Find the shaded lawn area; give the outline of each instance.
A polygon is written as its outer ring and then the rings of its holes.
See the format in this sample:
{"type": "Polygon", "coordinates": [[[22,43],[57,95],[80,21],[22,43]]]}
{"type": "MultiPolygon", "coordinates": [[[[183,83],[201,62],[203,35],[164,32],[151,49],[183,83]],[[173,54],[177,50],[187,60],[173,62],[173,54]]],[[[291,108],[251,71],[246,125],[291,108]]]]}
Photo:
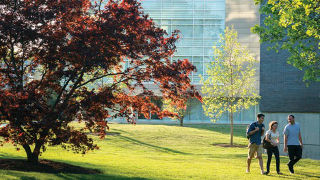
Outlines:
{"type": "MultiPolygon", "coordinates": [[[[89,153],[85,155],[75,154],[56,147],[49,147],[47,151],[40,158],[64,164],[68,164],[74,166],[79,166],[85,169],[81,172],[69,172],[65,171],[49,172],[41,172],[14,170],[0,170],[0,179],[249,179],[253,178],[272,179],[316,179],[320,178],[320,161],[308,159],[302,159],[295,168],[296,174],[290,175],[287,169],[286,165],[288,158],[284,156],[281,157],[281,171],[285,174],[280,176],[275,173],[275,161],[274,157],[271,166],[271,176],[264,176],[259,174],[258,160],[253,160],[250,174],[245,173],[246,166],[247,148],[245,148],[248,142],[245,136],[245,132],[246,126],[235,126],[234,142],[241,147],[224,147],[216,146],[216,144],[223,144],[229,142],[229,125],[212,125],[214,124],[189,125],[182,127],[171,125],[141,125],[119,124],[111,124],[107,137],[103,139],[93,136],[98,143],[100,149],[89,153]],[[85,173],[86,170],[92,173],[85,173]]],[[[0,148],[0,159],[21,159],[25,158],[24,150],[16,151],[14,147],[10,145],[6,145],[0,148]]],[[[264,159],[266,162],[266,157],[264,154],[264,159]]]]}
{"type": "Polygon", "coordinates": [[[32,172],[51,173],[61,173],[82,174],[101,174],[101,171],[94,169],[88,168],[84,168],[80,166],[75,166],[71,164],[46,160],[40,160],[39,163],[35,164],[36,163],[31,163],[24,159],[0,159],[0,169],[7,170],[28,171],[32,172]]]}

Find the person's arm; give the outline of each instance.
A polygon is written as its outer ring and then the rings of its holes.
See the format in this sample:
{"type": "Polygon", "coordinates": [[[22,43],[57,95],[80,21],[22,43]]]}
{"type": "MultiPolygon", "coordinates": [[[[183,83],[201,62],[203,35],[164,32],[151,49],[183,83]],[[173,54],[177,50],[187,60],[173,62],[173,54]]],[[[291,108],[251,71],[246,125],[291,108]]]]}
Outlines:
{"type": "Polygon", "coordinates": [[[250,127],[248,131],[248,135],[252,135],[258,131],[259,131],[259,128],[257,127],[256,126],[254,130],[249,130],[253,128],[250,127]]]}
{"type": "Polygon", "coordinates": [[[301,148],[303,148],[303,144],[301,134],[301,132],[299,132],[299,139],[301,148]]]}
{"type": "Polygon", "coordinates": [[[269,137],[271,133],[270,134],[267,130],[265,137],[266,137],[266,141],[270,142],[271,143],[272,143],[271,139],[269,137]]]}
{"type": "Polygon", "coordinates": [[[275,133],[277,134],[276,145],[278,146],[280,144],[280,140],[279,139],[280,135],[278,131],[275,133]]]}
{"type": "Polygon", "coordinates": [[[262,137],[265,131],[265,128],[263,123],[261,134],[262,137]]]}
{"type": "Polygon", "coordinates": [[[271,145],[276,146],[278,145],[276,144],[270,139],[271,137],[271,132],[269,131],[268,133],[268,130],[265,136],[266,137],[266,141],[270,142],[271,145]]]}
{"type": "Polygon", "coordinates": [[[287,143],[288,137],[287,139],[287,134],[284,134],[284,147],[283,151],[285,152],[289,151],[287,149],[287,143]]]}
{"type": "Polygon", "coordinates": [[[274,142],[274,146],[278,146],[279,144],[279,135],[278,138],[277,137],[275,144],[274,142]]]}

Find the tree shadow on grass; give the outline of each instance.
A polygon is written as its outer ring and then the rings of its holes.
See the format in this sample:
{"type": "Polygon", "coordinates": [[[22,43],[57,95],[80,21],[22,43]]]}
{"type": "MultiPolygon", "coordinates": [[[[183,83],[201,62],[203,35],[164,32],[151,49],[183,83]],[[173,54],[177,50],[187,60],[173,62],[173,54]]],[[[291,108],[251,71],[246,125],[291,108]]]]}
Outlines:
{"type": "Polygon", "coordinates": [[[298,173],[300,172],[296,173],[303,176],[306,176],[308,178],[315,178],[320,179],[320,175],[318,174],[316,175],[304,173],[298,173]]]}
{"type": "Polygon", "coordinates": [[[69,180],[80,180],[78,179],[85,180],[148,180],[147,178],[137,177],[128,177],[117,175],[119,176],[114,175],[100,174],[92,175],[88,175],[70,174],[57,174],[56,176],[62,179],[69,180]]]}
{"type": "Polygon", "coordinates": [[[118,136],[122,139],[135,144],[145,146],[162,152],[177,154],[180,154],[187,155],[191,153],[187,153],[183,152],[168,148],[158,146],[150,144],[137,140],[136,139],[124,136],[118,136]]]}
{"type": "MultiPolygon", "coordinates": [[[[122,133],[118,132],[112,132],[106,131],[105,134],[107,136],[118,136],[122,133]]],[[[93,135],[97,136],[101,135],[97,132],[88,132],[85,134],[89,135],[93,135]]]]}
{"type": "Polygon", "coordinates": [[[107,131],[106,134],[106,136],[118,136],[122,133],[118,132],[111,132],[107,131]]]}
{"type": "MultiPolygon", "coordinates": [[[[123,133],[132,134],[132,133],[121,129],[111,128],[110,127],[111,131],[116,132],[123,133]]],[[[111,127],[112,127],[112,126],[111,125],[111,127]]]]}
{"type": "Polygon", "coordinates": [[[32,172],[51,173],[62,173],[83,174],[101,174],[101,171],[96,169],[85,168],[80,166],[77,166],[65,163],[52,161],[48,160],[39,160],[39,163],[35,164],[31,163],[24,159],[0,159],[0,169],[5,170],[12,170],[28,172],[32,172]]]}
{"type": "Polygon", "coordinates": [[[291,175],[292,174],[286,173],[288,174],[284,173],[281,175],[270,174],[267,176],[275,178],[289,179],[293,179],[297,180],[295,179],[301,180],[313,178],[314,179],[319,179],[320,177],[320,176],[319,176],[315,174],[298,173],[297,174],[297,175],[301,175],[299,176],[291,175]],[[301,178],[300,176],[302,176],[301,178]]]}
{"type": "MultiPolygon", "coordinates": [[[[148,180],[147,178],[137,177],[128,177],[120,175],[106,174],[81,174],[61,173],[54,173],[56,174],[44,175],[46,178],[47,179],[55,179],[74,180],[128,180],[148,180]]],[[[8,175],[10,177],[16,177],[17,179],[26,180],[31,180],[42,179],[43,175],[36,176],[35,174],[26,174],[25,172],[13,171],[6,171],[1,179],[6,179],[6,175],[8,175]]]]}
{"type": "Polygon", "coordinates": [[[20,179],[23,180],[36,180],[36,178],[35,177],[21,176],[20,179]]]}
{"type": "Polygon", "coordinates": [[[289,174],[283,173],[282,175],[268,174],[267,177],[277,178],[286,179],[304,179],[302,178],[295,177],[289,174]]]}
{"type": "MultiPolygon", "coordinates": [[[[16,157],[12,157],[12,159],[0,159],[0,170],[6,170],[1,173],[5,176],[0,179],[5,179],[6,175],[10,177],[14,176],[24,180],[34,180],[43,177],[43,175],[36,177],[35,174],[28,174],[25,172],[48,173],[48,175],[44,175],[49,179],[54,179],[77,180],[79,179],[84,180],[114,179],[119,180],[129,179],[132,180],[147,180],[147,178],[137,177],[127,177],[124,175],[113,174],[111,169],[110,174],[108,172],[103,172],[97,169],[81,167],[84,166],[97,167],[97,165],[85,163],[77,162],[78,165],[80,163],[81,166],[71,165],[75,162],[68,161],[64,162],[53,161],[49,160],[40,160],[40,163],[36,165],[28,162],[24,159],[13,159],[16,157]]],[[[107,169],[104,166],[104,171],[107,169]]]]}

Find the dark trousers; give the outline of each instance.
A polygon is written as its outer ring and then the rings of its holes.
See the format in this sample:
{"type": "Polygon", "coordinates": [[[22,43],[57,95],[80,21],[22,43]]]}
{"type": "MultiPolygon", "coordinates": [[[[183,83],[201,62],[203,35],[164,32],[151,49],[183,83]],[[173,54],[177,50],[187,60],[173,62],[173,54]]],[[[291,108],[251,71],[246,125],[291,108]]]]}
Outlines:
{"type": "Polygon", "coordinates": [[[280,161],[279,154],[279,150],[277,146],[267,149],[268,160],[267,161],[267,172],[270,172],[270,165],[272,157],[272,154],[274,154],[276,159],[276,168],[277,172],[280,172],[280,161]]]}
{"type": "Polygon", "coordinates": [[[288,165],[292,167],[293,167],[295,163],[296,163],[301,159],[302,155],[302,149],[300,145],[290,145],[286,146],[288,147],[288,153],[290,161],[289,161],[288,165]]]}

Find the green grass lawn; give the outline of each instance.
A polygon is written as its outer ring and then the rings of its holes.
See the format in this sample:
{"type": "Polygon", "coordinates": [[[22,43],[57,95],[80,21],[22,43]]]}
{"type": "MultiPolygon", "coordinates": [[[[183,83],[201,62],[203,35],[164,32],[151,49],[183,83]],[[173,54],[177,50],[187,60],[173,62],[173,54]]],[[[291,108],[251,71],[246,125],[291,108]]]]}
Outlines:
{"type": "MultiPolygon", "coordinates": [[[[246,167],[247,148],[226,148],[213,145],[214,144],[225,143],[229,143],[229,128],[225,125],[189,125],[186,127],[182,127],[171,125],[140,125],[118,124],[110,124],[110,131],[105,139],[95,138],[101,149],[89,153],[85,155],[76,154],[61,149],[57,147],[51,147],[39,158],[68,163],[74,165],[101,170],[103,174],[76,174],[60,173],[56,174],[7,170],[0,170],[0,179],[250,179],[254,178],[271,179],[281,178],[292,179],[315,179],[320,178],[320,161],[308,159],[302,159],[295,167],[296,174],[290,175],[286,165],[288,158],[284,156],[281,157],[281,170],[285,175],[278,176],[275,171],[275,161],[274,157],[271,166],[271,174],[267,176],[260,175],[258,160],[254,159],[252,163],[251,173],[245,173],[246,167]]],[[[16,151],[14,147],[10,145],[6,145],[0,148],[0,158],[25,158],[24,150],[16,151]]],[[[236,126],[235,131],[234,143],[245,146],[248,142],[245,136],[245,126],[236,126]]],[[[267,157],[264,154],[264,165],[267,157]]]]}

